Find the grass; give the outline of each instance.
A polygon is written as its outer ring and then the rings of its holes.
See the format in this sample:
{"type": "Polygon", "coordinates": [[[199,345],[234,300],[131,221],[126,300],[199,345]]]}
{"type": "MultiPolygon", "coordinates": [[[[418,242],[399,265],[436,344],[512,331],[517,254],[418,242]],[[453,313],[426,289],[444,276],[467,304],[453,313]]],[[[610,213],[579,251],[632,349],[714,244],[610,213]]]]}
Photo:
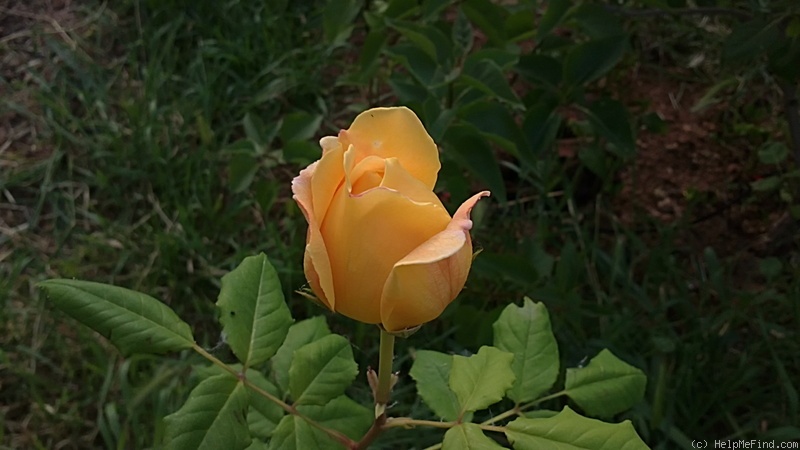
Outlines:
{"type": "MultiPolygon", "coordinates": [[[[3,424],[0,448],[152,448],[163,434],[162,417],[178,408],[189,392],[192,356],[122,358],[104,340],[43,304],[33,284],[48,277],[78,277],[142,290],[170,304],[192,326],[199,341],[210,348],[220,341],[213,308],[220,277],[246,256],[264,250],[278,270],[296,318],[321,312],[291,292],[305,282],[300,265],[305,224],[287,189],[303,158],[279,151],[297,128],[307,128],[319,114],[325,119],[310,134],[330,134],[354,115],[345,104],[358,96],[337,84],[337,71],[358,70],[313,31],[320,29],[322,2],[164,2],[128,0],[109,5],[93,4],[74,8],[83,28],[69,34],[78,46],[39,26],[26,43],[48,63],[22,70],[26,77],[2,79],[3,87],[32,93],[33,99],[9,99],[2,107],[35,124],[35,147],[5,150],[0,156],[8,168],[0,179],[4,227],[0,236],[0,343],[0,408],[3,424]],[[242,155],[258,169],[243,177],[234,161],[242,155]],[[293,129],[285,125],[292,117],[299,120],[293,129]]],[[[549,163],[565,194],[507,206],[493,205],[476,217],[475,241],[485,249],[458,304],[399,348],[398,365],[407,373],[415,346],[467,352],[491,341],[490,316],[525,295],[548,304],[565,365],[573,367],[605,346],[648,373],[647,400],[619,418],[630,418],[652,448],[688,448],[692,439],[760,438],[789,440],[800,437],[798,400],[800,292],[796,246],[778,256],[779,268],[771,270],[761,261],[743,275],[734,258],[722,257],[712,248],[685,244],[686,223],[669,226],[642,217],[631,227],[610,220],[609,191],[577,206],[571,200],[581,181],[554,160],[549,163]]],[[[374,364],[377,346],[373,329],[331,316],[332,329],[351,338],[360,365],[374,364]]],[[[418,434],[391,432],[381,441],[387,449],[437,442],[437,431],[418,434]]],[[[398,413],[425,414],[409,383],[398,386],[398,413]]],[[[7,49],[27,55],[13,40],[7,49]]]]}

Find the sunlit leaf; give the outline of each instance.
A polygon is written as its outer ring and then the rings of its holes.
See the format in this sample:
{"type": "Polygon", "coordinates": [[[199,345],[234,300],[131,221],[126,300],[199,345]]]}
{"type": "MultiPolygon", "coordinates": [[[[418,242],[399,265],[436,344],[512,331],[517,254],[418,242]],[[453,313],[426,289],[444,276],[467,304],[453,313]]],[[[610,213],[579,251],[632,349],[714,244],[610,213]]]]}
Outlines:
{"type": "Polygon", "coordinates": [[[482,431],[478,425],[473,423],[463,423],[449,429],[445,434],[442,446],[442,450],[495,450],[504,448],[495,441],[484,435],[482,431]]]}
{"type": "Polygon", "coordinates": [[[284,299],[277,273],[264,253],[254,256],[245,258],[239,266],[222,278],[222,285],[217,303],[220,313],[220,319],[227,341],[236,357],[247,367],[262,363],[273,356],[282,343],[292,322],[291,316],[284,299]]]}
{"type": "Polygon", "coordinates": [[[449,386],[450,373],[454,356],[427,350],[418,350],[415,355],[415,360],[409,373],[416,383],[417,390],[420,396],[436,415],[445,420],[452,421],[457,419],[460,411],[458,399],[449,386]]]}
{"type": "Polygon", "coordinates": [[[457,355],[453,356],[453,363],[450,374],[449,384],[459,401],[460,412],[475,411],[485,408],[501,400],[506,392],[513,384],[515,377],[511,367],[513,355],[493,347],[484,346],[479,349],[477,354],[467,357],[457,355]]]}
{"type": "MultiPolygon", "coordinates": [[[[261,395],[254,390],[248,388],[248,394],[250,407],[248,412],[247,419],[251,435],[264,439],[268,438],[277,425],[285,414],[285,411],[276,403],[261,395]]],[[[251,369],[247,371],[246,375],[248,381],[254,385],[278,398],[280,397],[277,388],[267,380],[265,376],[259,372],[251,369]]]]}
{"type": "Polygon", "coordinates": [[[328,436],[317,429],[312,427],[307,421],[294,415],[286,415],[280,422],[274,431],[270,440],[268,450],[322,450],[339,449],[344,448],[328,436]]]}
{"type": "Polygon", "coordinates": [[[496,347],[513,354],[512,369],[516,377],[513,386],[508,392],[508,397],[518,403],[528,402],[535,399],[552,387],[558,377],[559,369],[559,355],[556,341],[552,331],[548,311],[543,303],[535,303],[526,297],[522,306],[508,305],[494,325],[494,342],[496,347]]]}
{"type": "Polygon", "coordinates": [[[587,414],[598,417],[609,417],[626,410],[642,400],[646,385],[646,376],[641,370],[626,363],[605,348],[584,367],[567,369],[565,384],[565,393],[587,414]]]}
{"type": "Polygon", "coordinates": [[[245,449],[250,443],[246,414],[248,406],[248,390],[241,381],[226,372],[206,379],[193,389],[184,405],[176,412],[164,418],[166,429],[164,447],[173,450],[192,450],[245,449]]]}
{"type": "Polygon", "coordinates": [[[328,428],[338,431],[355,440],[359,440],[366,432],[372,424],[374,420],[374,410],[366,407],[343,395],[332,400],[323,405],[298,405],[298,411],[307,417],[328,428]]]}
{"type": "Polygon", "coordinates": [[[610,424],[598,420],[586,418],[566,407],[558,415],[548,418],[520,418],[508,423],[506,434],[515,450],[645,450],[649,448],[638,436],[629,420],[618,424],[610,424]]]}
{"type": "Polygon", "coordinates": [[[323,337],[296,350],[289,371],[289,389],[296,405],[306,404],[323,405],[329,401],[343,394],[345,390],[352,382],[358,372],[358,368],[353,358],[352,349],[347,339],[339,335],[332,334],[323,337]]]}
{"type": "Polygon", "coordinates": [[[125,355],[136,353],[161,353],[189,348],[195,345],[191,330],[168,306],[145,294],[120,287],[87,281],[55,279],[41,282],[37,285],[46,292],[48,299],[62,311],[106,337],[125,355]]]}
{"type": "Polygon", "coordinates": [[[274,356],[271,361],[271,365],[273,377],[279,388],[283,391],[288,391],[289,370],[293,356],[294,351],[305,345],[315,341],[331,333],[323,316],[317,316],[296,323],[290,326],[286,337],[283,343],[274,356]]]}

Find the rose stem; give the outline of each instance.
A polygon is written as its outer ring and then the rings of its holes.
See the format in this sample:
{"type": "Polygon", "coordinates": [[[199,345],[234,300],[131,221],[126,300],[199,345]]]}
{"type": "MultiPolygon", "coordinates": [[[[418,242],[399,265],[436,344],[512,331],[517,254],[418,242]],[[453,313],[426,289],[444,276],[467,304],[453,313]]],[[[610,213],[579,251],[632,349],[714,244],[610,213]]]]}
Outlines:
{"type": "Polygon", "coordinates": [[[392,366],[394,351],[395,336],[381,329],[380,333],[380,349],[379,360],[378,383],[375,396],[376,406],[376,417],[384,412],[386,404],[389,402],[391,390],[392,366]]]}

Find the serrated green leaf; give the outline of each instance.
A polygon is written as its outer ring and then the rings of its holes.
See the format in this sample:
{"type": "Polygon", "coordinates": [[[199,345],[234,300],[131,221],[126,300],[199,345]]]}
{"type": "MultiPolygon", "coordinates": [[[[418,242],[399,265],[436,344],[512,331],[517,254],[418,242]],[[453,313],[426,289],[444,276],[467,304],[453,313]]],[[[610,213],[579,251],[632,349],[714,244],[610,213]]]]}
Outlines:
{"type": "Polygon", "coordinates": [[[415,380],[418,393],[423,400],[439,418],[449,421],[453,421],[457,419],[460,411],[458,399],[449,386],[449,382],[452,364],[453,356],[433,351],[421,350],[416,352],[415,359],[409,374],[415,380]]]}
{"type": "Polygon", "coordinates": [[[282,343],[292,322],[291,315],[284,299],[277,273],[265,255],[261,254],[244,259],[238,267],[223,277],[220,293],[216,304],[220,312],[220,319],[229,347],[246,368],[262,363],[273,356],[282,343]]]}
{"type": "Polygon", "coordinates": [[[506,392],[514,383],[514,374],[511,367],[513,355],[493,347],[484,346],[479,349],[477,354],[467,357],[457,355],[453,356],[453,363],[450,374],[449,384],[459,401],[461,413],[483,409],[501,400],[506,392]]]}
{"type": "Polygon", "coordinates": [[[241,381],[226,373],[205,379],[193,389],[184,405],[176,412],[164,418],[166,429],[164,447],[173,450],[216,450],[221,448],[232,449],[245,449],[250,443],[246,416],[248,405],[248,390],[241,381]]]}
{"type": "Polygon", "coordinates": [[[599,417],[609,417],[626,410],[642,400],[646,385],[646,376],[641,370],[626,363],[615,356],[610,350],[604,349],[583,368],[570,368],[566,370],[565,393],[588,414],[599,417]]]}
{"type": "Polygon", "coordinates": [[[37,286],[45,291],[49,300],[58,308],[70,316],[109,339],[126,356],[135,353],[162,353],[190,348],[195,344],[190,327],[178,317],[172,309],[154,298],[142,293],[120,287],[86,281],[59,279],[40,282],[37,286]]]}
{"type": "Polygon", "coordinates": [[[564,65],[564,77],[566,82],[573,86],[582,86],[603,76],[620,61],[628,47],[628,35],[617,35],[591,41],[572,47],[566,57],[564,65]]]}
{"type": "Polygon", "coordinates": [[[445,134],[443,144],[448,154],[463,166],[479,177],[502,203],[506,201],[505,185],[497,161],[491,148],[478,130],[471,126],[465,125],[454,125],[449,128],[445,134]]]}
{"type": "Polygon", "coordinates": [[[522,306],[508,305],[494,324],[494,343],[497,348],[513,354],[514,358],[511,366],[516,378],[512,387],[508,392],[508,397],[518,403],[528,402],[535,399],[552,387],[558,377],[559,369],[559,355],[556,341],[552,331],[548,311],[543,303],[535,303],[526,296],[522,306]]]}
{"type": "Polygon", "coordinates": [[[331,333],[323,316],[317,316],[296,323],[290,326],[285,340],[274,356],[271,361],[272,375],[278,387],[284,392],[288,390],[289,374],[289,370],[293,356],[294,351],[305,345],[315,341],[331,333]]]}
{"type": "Polygon", "coordinates": [[[251,446],[248,446],[246,450],[266,450],[268,449],[267,444],[257,439],[253,439],[250,445],[251,446]]]}
{"type": "Polygon", "coordinates": [[[508,423],[506,434],[515,450],[633,450],[648,450],[647,446],[639,437],[630,421],[625,421],[618,424],[611,424],[581,416],[573,411],[569,407],[565,407],[563,411],[554,417],[537,419],[529,418],[520,418],[508,423]]]}
{"type": "Polygon", "coordinates": [[[249,432],[251,437],[261,439],[268,440],[271,435],[283,416],[279,417],[277,421],[274,422],[256,410],[251,408],[247,413],[247,423],[249,432]]]}
{"type": "Polygon", "coordinates": [[[320,424],[326,427],[340,432],[354,440],[359,440],[367,431],[374,421],[374,411],[356,402],[348,397],[343,395],[332,400],[324,405],[298,405],[298,411],[320,424]]]}
{"type": "Polygon", "coordinates": [[[334,448],[344,448],[331,438],[317,429],[308,424],[305,420],[293,415],[288,415],[283,418],[275,429],[270,440],[268,450],[328,450],[334,448]]]}
{"type": "Polygon", "coordinates": [[[463,423],[449,429],[445,434],[442,446],[442,450],[495,450],[504,448],[495,441],[484,435],[482,431],[478,425],[473,423],[463,423]]]}
{"type": "Polygon", "coordinates": [[[343,394],[345,390],[352,382],[358,371],[357,365],[353,359],[352,349],[347,339],[339,335],[332,334],[305,345],[294,352],[294,356],[289,371],[289,390],[296,405],[307,404],[324,405],[329,401],[343,394]]]}
{"type": "Polygon", "coordinates": [[[597,132],[613,145],[618,155],[622,157],[629,157],[634,155],[636,150],[636,144],[632,129],[631,122],[627,109],[618,101],[605,98],[592,103],[587,109],[582,108],[597,132]]]}
{"type": "MultiPolygon", "coordinates": [[[[285,414],[285,411],[277,404],[261,395],[252,389],[248,389],[248,394],[250,407],[247,418],[251,435],[264,439],[268,438],[277,425],[285,414]]],[[[277,388],[261,373],[255,370],[249,369],[246,374],[247,380],[259,388],[271,394],[277,398],[280,398],[277,388]]]]}

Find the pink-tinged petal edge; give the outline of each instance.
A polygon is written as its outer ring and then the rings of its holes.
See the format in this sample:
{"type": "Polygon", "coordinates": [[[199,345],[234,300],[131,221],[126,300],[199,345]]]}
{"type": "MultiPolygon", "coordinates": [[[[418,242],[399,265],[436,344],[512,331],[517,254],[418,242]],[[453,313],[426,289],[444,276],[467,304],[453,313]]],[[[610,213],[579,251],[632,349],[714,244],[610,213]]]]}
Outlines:
{"type": "Polygon", "coordinates": [[[304,260],[304,271],[313,291],[329,309],[334,310],[335,306],[335,298],[329,257],[313,209],[313,201],[311,187],[311,181],[318,163],[316,162],[300,171],[299,175],[293,179],[291,185],[294,198],[304,215],[308,223],[308,232],[304,260]]]}
{"type": "Polygon", "coordinates": [[[381,322],[388,331],[397,331],[431,321],[438,317],[462,289],[468,275],[472,258],[472,248],[469,231],[472,227],[472,222],[469,217],[473,207],[482,198],[490,195],[489,191],[483,191],[470,198],[460,206],[446,228],[415,249],[395,264],[384,287],[381,302],[381,322]]]}

